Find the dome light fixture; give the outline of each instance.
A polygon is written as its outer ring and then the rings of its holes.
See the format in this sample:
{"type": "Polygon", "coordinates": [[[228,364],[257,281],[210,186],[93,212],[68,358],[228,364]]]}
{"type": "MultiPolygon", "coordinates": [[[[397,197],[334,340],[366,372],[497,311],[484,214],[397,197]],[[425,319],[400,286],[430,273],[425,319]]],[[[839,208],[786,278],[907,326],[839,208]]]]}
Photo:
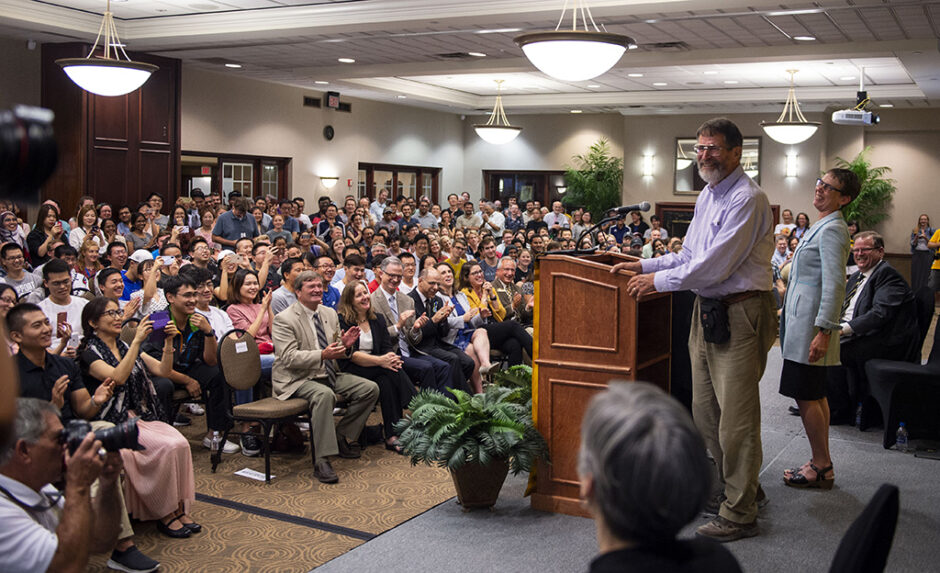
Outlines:
{"type": "Polygon", "coordinates": [[[56,60],[56,64],[60,65],[71,80],[84,90],[98,95],[111,97],[124,95],[140,88],[159,67],[153,64],[132,61],[126,53],[117,33],[109,0],[94,44],[86,58],[65,58],[56,60]],[[103,55],[95,57],[95,52],[103,35],[104,40],[103,45],[103,55]]]}
{"type": "Polygon", "coordinates": [[[510,125],[504,111],[501,99],[501,85],[504,80],[495,80],[497,87],[497,95],[493,110],[486,124],[476,124],[473,127],[477,134],[486,142],[497,145],[501,145],[509,142],[515,139],[521,132],[523,128],[510,125]]]}
{"type": "Polygon", "coordinates": [[[780,143],[790,145],[805,141],[814,135],[821,123],[807,121],[801,111],[795,95],[794,82],[794,75],[798,70],[792,69],[787,71],[790,76],[790,86],[787,98],[782,112],[775,122],[761,122],[762,129],[772,139],[780,143]]]}
{"type": "Polygon", "coordinates": [[[560,28],[568,8],[568,1],[566,0],[558,23],[554,31],[528,33],[517,36],[514,41],[523,51],[532,64],[549,76],[564,81],[583,81],[602,75],[618,62],[626,50],[638,48],[632,37],[602,31],[595,22],[584,0],[575,0],[573,8],[572,26],[570,30],[561,30],[560,28]],[[578,29],[579,13],[581,18],[583,29],[578,29]]]}

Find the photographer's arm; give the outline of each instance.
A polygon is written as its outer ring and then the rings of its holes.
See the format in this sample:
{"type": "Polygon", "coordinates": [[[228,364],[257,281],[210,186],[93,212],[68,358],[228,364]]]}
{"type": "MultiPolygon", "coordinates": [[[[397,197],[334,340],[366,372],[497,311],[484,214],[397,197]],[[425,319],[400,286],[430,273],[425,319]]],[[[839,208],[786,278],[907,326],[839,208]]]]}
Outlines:
{"type": "MultiPolygon", "coordinates": [[[[18,371],[7,346],[0,347],[0,446],[4,445],[10,437],[16,412],[16,398],[19,394],[18,371]]],[[[8,341],[5,325],[0,321],[0,339],[8,341]]]]}
{"type": "Polygon", "coordinates": [[[97,453],[102,444],[94,439],[94,434],[89,432],[73,455],[66,454],[66,482],[63,507],[59,524],[56,530],[58,545],[47,571],[53,572],[82,572],[87,568],[91,545],[91,534],[94,523],[90,490],[91,485],[101,472],[103,464],[97,453]]]}
{"type": "Polygon", "coordinates": [[[95,553],[101,553],[110,552],[114,547],[121,529],[120,520],[120,512],[122,507],[119,496],[119,478],[123,465],[119,452],[109,452],[105,457],[104,466],[99,477],[99,484],[97,493],[92,499],[92,514],[94,522],[90,544],[90,552],[95,553]]]}

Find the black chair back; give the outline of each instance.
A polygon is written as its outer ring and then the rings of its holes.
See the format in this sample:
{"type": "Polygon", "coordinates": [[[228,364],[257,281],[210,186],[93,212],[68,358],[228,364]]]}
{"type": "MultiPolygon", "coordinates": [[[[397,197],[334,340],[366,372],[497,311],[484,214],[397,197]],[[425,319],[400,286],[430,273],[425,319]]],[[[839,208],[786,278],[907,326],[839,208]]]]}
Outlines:
{"type": "Polygon", "coordinates": [[[882,484],[860,515],[852,524],[842,538],[830,568],[830,573],[880,573],[884,570],[895,532],[899,510],[899,491],[896,486],[889,484],[882,484]]]}

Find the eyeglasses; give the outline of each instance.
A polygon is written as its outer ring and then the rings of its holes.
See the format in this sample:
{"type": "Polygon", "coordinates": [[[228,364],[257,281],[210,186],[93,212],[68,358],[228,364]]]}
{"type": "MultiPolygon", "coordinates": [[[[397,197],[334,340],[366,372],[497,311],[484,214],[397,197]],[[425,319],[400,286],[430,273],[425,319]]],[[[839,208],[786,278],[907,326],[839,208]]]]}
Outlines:
{"type": "Polygon", "coordinates": [[[107,316],[111,318],[119,318],[123,317],[123,311],[115,309],[111,309],[103,312],[102,315],[107,316]]]}
{"type": "Polygon", "coordinates": [[[394,274],[386,272],[384,274],[391,280],[401,280],[402,278],[402,274],[394,274]]]}
{"type": "Polygon", "coordinates": [[[827,183],[820,178],[817,178],[816,183],[816,187],[821,187],[828,192],[836,191],[841,194],[843,190],[835,187],[827,183]]]}
{"type": "Polygon", "coordinates": [[[15,305],[17,303],[17,299],[12,297],[0,297],[0,301],[11,305],[15,305]]]}
{"type": "Polygon", "coordinates": [[[480,269],[479,269],[469,273],[470,276],[475,276],[484,274],[484,271],[480,269]]]}
{"type": "Polygon", "coordinates": [[[711,145],[705,145],[697,144],[692,147],[696,154],[718,155],[722,149],[730,149],[730,147],[711,145]]]}
{"type": "Polygon", "coordinates": [[[334,264],[321,264],[316,267],[325,270],[335,270],[335,267],[336,268],[334,264]]]}

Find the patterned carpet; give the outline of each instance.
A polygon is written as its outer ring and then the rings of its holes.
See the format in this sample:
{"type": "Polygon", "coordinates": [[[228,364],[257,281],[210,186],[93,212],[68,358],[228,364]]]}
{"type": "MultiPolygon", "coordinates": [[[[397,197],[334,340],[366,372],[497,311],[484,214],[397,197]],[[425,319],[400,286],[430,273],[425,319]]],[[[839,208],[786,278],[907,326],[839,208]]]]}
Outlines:
{"type": "MultiPolygon", "coordinates": [[[[224,456],[216,474],[211,473],[208,451],[200,444],[205,431],[205,418],[193,416],[193,425],[181,430],[189,439],[194,457],[197,498],[192,510],[192,517],[204,526],[203,531],[187,539],[171,539],[160,534],[153,523],[134,522],[136,544],[148,555],[162,563],[159,571],[218,572],[306,572],[454,496],[454,488],[447,471],[420,465],[412,467],[406,458],[384,449],[381,444],[367,448],[360,459],[331,459],[340,482],[332,485],[322,484],[314,478],[309,454],[274,454],[271,461],[274,478],[270,484],[234,475],[239,469],[248,468],[264,473],[264,458],[246,458],[239,453],[224,456]]],[[[105,566],[108,555],[93,556],[89,571],[110,571],[105,566]]],[[[381,419],[374,413],[370,425],[381,419]]]]}

